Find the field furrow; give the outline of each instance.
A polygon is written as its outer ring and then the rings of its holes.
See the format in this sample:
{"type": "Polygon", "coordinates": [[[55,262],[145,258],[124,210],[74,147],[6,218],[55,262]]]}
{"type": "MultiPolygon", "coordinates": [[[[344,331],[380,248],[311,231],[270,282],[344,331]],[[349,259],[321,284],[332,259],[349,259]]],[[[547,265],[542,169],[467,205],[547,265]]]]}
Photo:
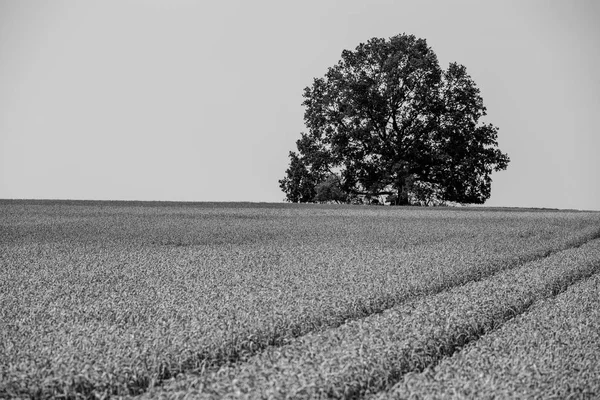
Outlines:
{"type": "Polygon", "coordinates": [[[531,309],[450,358],[445,359],[438,365],[421,373],[409,373],[394,387],[373,397],[373,399],[461,399],[466,398],[489,399],[508,398],[549,399],[600,399],[600,275],[596,275],[572,286],[565,292],[534,305],[531,309]]]}
{"type": "Polygon", "coordinates": [[[182,376],[164,387],[151,390],[143,398],[298,398],[358,398],[387,388],[410,372],[418,372],[435,365],[467,344],[497,329],[510,319],[524,312],[534,303],[564,291],[569,285],[600,271],[600,240],[595,240],[579,247],[561,252],[512,270],[435,295],[417,299],[395,307],[380,314],[345,324],[337,328],[303,336],[282,347],[266,349],[246,362],[224,367],[215,372],[209,371],[197,376],[182,376]]]}

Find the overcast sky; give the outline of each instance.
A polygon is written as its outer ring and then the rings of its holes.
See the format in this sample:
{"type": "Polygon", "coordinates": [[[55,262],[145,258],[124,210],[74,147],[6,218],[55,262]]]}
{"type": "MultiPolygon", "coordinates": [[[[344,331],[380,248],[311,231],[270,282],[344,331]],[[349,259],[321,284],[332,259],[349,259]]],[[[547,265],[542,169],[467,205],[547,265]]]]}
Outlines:
{"type": "Polygon", "coordinates": [[[499,147],[512,158],[507,170],[493,174],[491,206],[553,207],[600,210],[600,1],[361,1],[349,0],[157,1],[143,0],[54,1],[0,0],[0,198],[82,199],[280,202],[285,198],[278,185],[288,164],[288,156],[303,129],[302,90],[339,60],[341,52],[373,37],[387,38],[405,32],[427,40],[445,69],[452,60],[464,65],[481,90],[488,113],[486,120],[499,127],[499,147]]]}

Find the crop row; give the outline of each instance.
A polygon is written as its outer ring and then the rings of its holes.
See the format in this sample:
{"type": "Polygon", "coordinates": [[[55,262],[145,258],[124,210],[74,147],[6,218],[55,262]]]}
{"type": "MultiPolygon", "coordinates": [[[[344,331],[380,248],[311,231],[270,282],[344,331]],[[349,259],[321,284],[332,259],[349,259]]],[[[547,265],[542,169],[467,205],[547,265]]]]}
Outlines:
{"type": "MultiPolygon", "coordinates": [[[[419,372],[452,354],[465,345],[498,328],[508,320],[528,309],[534,303],[564,291],[571,284],[600,271],[600,240],[596,240],[578,248],[567,250],[478,282],[473,282],[442,293],[408,302],[376,315],[350,322],[337,328],[309,334],[294,340],[285,346],[268,348],[247,361],[195,376],[180,377],[163,388],[157,388],[147,393],[143,398],[297,398],[354,398],[375,393],[386,388],[409,372],[419,372]]],[[[590,359],[578,364],[583,367],[590,359]]]]}
{"type": "Polygon", "coordinates": [[[542,302],[496,331],[487,335],[454,356],[444,360],[437,366],[422,373],[409,374],[393,388],[374,397],[378,399],[463,398],[493,399],[514,397],[538,399],[600,398],[600,276],[596,275],[571,287],[566,292],[542,302]]]}
{"type": "Polygon", "coordinates": [[[3,206],[0,216],[0,378],[0,393],[18,393],[23,397],[118,395],[137,394],[181,372],[212,370],[230,361],[242,361],[269,346],[281,346],[296,337],[341,325],[346,321],[377,313],[408,300],[469,282],[586,241],[598,235],[599,215],[594,213],[498,212],[362,207],[283,207],[279,208],[241,207],[136,207],[68,206],[59,204],[46,207],[42,205],[3,206]]]}

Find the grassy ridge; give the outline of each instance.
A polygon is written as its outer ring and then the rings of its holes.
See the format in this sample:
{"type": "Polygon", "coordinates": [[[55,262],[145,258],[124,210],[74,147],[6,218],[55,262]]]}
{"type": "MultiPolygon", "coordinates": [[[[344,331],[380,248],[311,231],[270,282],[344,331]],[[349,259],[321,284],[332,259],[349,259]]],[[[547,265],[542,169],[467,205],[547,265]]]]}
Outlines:
{"type": "Polygon", "coordinates": [[[281,345],[300,335],[338,326],[348,319],[363,317],[414,297],[439,291],[585,241],[598,234],[600,214],[584,213],[465,211],[371,207],[207,207],[89,206],[3,204],[0,216],[0,332],[0,396],[7,393],[43,397],[66,393],[71,396],[118,395],[137,394],[179,372],[199,371],[231,360],[243,360],[269,345],[281,345]]]}
{"type": "Polygon", "coordinates": [[[377,399],[434,398],[476,398],[480,399],[509,398],[518,393],[520,398],[578,398],[587,399],[600,398],[600,276],[596,275],[575,285],[555,298],[548,299],[535,306],[528,312],[514,319],[497,331],[487,335],[455,356],[444,360],[438,366],[423,373],[410,374],[390,390],[376,395],[377,399]]]}
{"type": "Polygon", "coordinates": [[[283,347],[268,349],[245,362],[199,376],[189,376],[160,389],[149,392],[144,398],[180,398],[187,396],[210,399],[235,398],[355,398],[384,389],[408,372],[422,370],[454,352],[465,344],[495,329],[509,319],[523,312],[535,302],[563,291],[571,284],[600,271],[600,240],[595,240],[576,249],[567,250],[478,282],[473,282],[446,292],[408,302],[393,308],[381,314],[350,322],[337,328],[304,336],[283,347]]]}

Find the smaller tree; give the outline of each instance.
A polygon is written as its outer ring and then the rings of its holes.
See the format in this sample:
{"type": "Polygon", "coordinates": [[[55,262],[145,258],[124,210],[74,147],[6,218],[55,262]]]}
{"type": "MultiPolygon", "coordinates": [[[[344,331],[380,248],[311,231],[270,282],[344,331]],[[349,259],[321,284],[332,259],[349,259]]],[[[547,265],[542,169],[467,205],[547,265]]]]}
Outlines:
{"type": "Polygon", "coordinates": [[[347,196],[341,186],[340,178],[334,174],[331,174],[322,182],[316,185],[316,194],[314,200],[318,202],[325,203],[330,202],[343,203],[347,202],[347,196]]]}
{"type": "Polygon", "coordinates": [[[290,151],[290,165],[286,171],[286,177],[279,181],[280,187],[286,194],[287,200],[291,202],[298,202],[302,203],[309,202],[313,202],[316,194],[316,186],[320,181],[319,177],[312,173],[310,169],[296,153],[290,151]]]}
{"type": "Polygon", "coordinates": [[[409,184],[408,196],[410,204],[417,204],[423,206],[436,206],[446,204],[442,197],[443,192],[439,185],[434,183],[411,180],[409,184]]]}

